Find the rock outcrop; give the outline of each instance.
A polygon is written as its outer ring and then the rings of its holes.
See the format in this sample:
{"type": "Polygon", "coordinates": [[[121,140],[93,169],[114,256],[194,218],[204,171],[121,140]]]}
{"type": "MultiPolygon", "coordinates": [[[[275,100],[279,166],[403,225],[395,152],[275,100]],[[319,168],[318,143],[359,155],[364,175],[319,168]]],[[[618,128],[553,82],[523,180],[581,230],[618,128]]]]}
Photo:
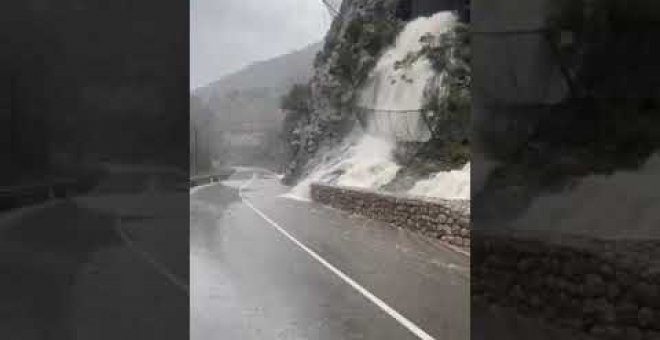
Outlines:
{"type": "MultiPolygon", "coordinates": [[[[309,94],[306,100],[306,107],[291,115],[294,119],[287,119],[287,139],[291,148],[291,155],[284,179],[285,184],[294,183],[306,172],[309,162],[321,147],[331,148],[339,143],[358,125],[364,126],[365,109],[370,113],[370,108],[362,108],[357,102],[360,92],[379,59],[388,48],[392,47],[398,35],[408,21],[440,11],[457,10],[464,17],[462,2],[454,1],[374,0],[345,0],[327,35],[322,49],[315,58],[313,77],[307,85],[309,94]]],[[[427,103],[420,103],[420,109],[433,113],[433,117],[453,117],[440,121],[428,118],[428,123],[443,127],[418,154],[427,161],[439,160],[450,163],[450,168],[460,167],[466,162],[469,140],[465,122],[469,121],[469,100],[464,94],[463,86],[458,86],[455,91],[443,91],[449,93],[448,97],[429,96],[427,103]],[[458,108],[461,113],[461,119],[453,119],[460,115],[444,112],[446,107],[458,108]]],[[[419,57],[429,58],[434,65],[436,84],[441,79],[460,79],[459,83],[469,82],[462,56],[467,49],[465,35],[456,30],[436,41],[429,35],[427,46],[417,53],[413,52],[398,63],[405,68],[407,60],[414,63],[419,57]],[[460,75],[448,71],[459,70],[460,75]],[[452,62],[459,59],[460,63],[452,62]]],[[[429,92],[440,93],[438,86],[429,86],[429,92]]]]}
{"type": "Polygon", "coordinates": [[[326,37],[323,48],[317,55],[314,62],[314,73],[309,83],[310,93],[309,107],[310,114],[296,122],[297,126],[294,137],[298,146],[285,173],[285,182],[293,182],[305,171],[304,167],[322,145],[333,145],[340,142],[354,126],[357,118],[353,108],[359,86],[371,70],[384,50],[393,43],[402,26],[400,20],[396,18],[397,0],[345,0],[326,37]]]}

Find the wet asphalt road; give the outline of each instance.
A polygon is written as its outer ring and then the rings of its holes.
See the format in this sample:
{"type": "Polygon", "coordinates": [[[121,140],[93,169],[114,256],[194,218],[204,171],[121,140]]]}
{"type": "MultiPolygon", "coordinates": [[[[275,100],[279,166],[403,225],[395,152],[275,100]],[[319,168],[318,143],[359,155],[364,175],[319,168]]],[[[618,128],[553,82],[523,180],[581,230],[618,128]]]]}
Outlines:
{"type": "Polygon", "coordinates": [[[190,236],[190,262],[191,340],[222,339],[416,339],[420,338],[393,315],[375,303],[321,263],[271,224],[275,223],[300,242],[412,323],[425,333],[436,339],[470,339],[469,258],[425,237],[314,204],[278,197],[288,189],[278,184],[277,179],[262,173],[239,194],[238,187],[246,184],[252,175],[251,171],[243,169],[226,182],[196,189],[191,195],[190,236]],[[269,221],[244,202],[243,198],[262,213],[269,221]]]}
{"type": "Polygon", "coordinates": [[[274,178],[263,173],[239,194],[238,188],[252,178],[252,170],[242,170],[227,182],[196,189],[192,194],[167,198],[160,195],[104,197],[93,199],[55,201],[23,214],[0,215],[0,339],[15,340],[109,339],[221,339],[413,339],[420,338],[400,318],[404,318],[434,339],[531,339],[556,340],[573,338],[543,323],[523,318],[508,310],[469,305],[469,258],[425,237],[314,204],[278,197],[287,190],[274,178]],[[305,247],[367,291],[361,292],[301,247],[305,247]],[[108,212],[123,209],[131,218],[124,219],[118,234],[116,216],[108,212]],[[367,293],[386,304],[390,310],[368,298],[367,293]],[[184,289],[167,276],[175,276],[177,282],[189,283],[184,289]],[[143,257],[145,252],[158,266],[143,257]]]}

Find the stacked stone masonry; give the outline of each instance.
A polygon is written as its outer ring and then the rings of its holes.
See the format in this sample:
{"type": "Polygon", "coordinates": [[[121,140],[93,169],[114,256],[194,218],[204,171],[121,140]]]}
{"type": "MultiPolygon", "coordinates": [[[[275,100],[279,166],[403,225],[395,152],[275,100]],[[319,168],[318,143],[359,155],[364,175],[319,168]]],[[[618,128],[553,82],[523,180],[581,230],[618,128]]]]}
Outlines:
{"type": "Polygon", "coordinates": [[[411,197],[405,198],[385,193],[344,187],[332,186],[316,183],[311,185],[311,193],[312,199],[320,203],[348,212],[391,224],[395,226],[412,230],[435,238],[439,238],[453,245],[465,248],[470,248],[470,226],[469,201],[453,200],[431,200],[411,197]]]}
{"type": "Polygon", "coordinates": [[[651,240],[606,240],[539,232],[532,233],[496,234],[478,231],[471,250],[472,274],[472,297],[489,305],[510,308],[521,314],[530,315],[595,339],[625,339],[660,340],[660,242],[651,240]]]}

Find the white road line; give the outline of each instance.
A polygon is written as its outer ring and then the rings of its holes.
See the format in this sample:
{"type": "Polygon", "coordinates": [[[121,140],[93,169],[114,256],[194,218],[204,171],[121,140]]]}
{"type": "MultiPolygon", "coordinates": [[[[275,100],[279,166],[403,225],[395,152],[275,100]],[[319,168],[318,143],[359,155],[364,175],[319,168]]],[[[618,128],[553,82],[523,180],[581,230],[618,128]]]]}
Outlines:
{"type": "Polygon", "coordinates": [[[382,300],[376,296],[326,260],[314,251],[298,240],[260,210],[256,207],[243,195],[242,190],[251,184],[255,178],[254,173],[252,178],[239,188],[239,195],[243,202],[278,231],[320,263],[329,270],[336,275],[353,288],[405,327],[419,338],[425,340],[436,340],[431,336],[411,321],[395,310],[382,300]]]}
{"type": "Polygon", "coordinates": [[[116,231],[127,246],[130,249],[142,258],[148,264],[152,266],[155,270],[178,288],[182,290],[187,294],[189,294],[189,286],[183,282],[164,265],[157,260],[149,253],[136,245],[134,241],[125,233],[122,227],[122,219],[119,214],[115,222],[115,229],[116,231]]]}

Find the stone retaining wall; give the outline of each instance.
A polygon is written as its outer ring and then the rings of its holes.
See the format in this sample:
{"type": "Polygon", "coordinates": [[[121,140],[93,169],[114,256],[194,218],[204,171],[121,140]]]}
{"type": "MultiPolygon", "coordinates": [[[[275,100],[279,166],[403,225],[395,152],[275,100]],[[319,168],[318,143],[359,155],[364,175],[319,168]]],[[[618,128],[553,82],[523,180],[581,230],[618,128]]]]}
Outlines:
{"type": "Polygon", "coordinates": [[[430,200],[411,197],[405,198],[383,193],[352,188],[332,186],[316,183],[311,185],[311,196],[313,200],[341,210],[346,211],[391,224],[400,227],[416,231],[435,238],[439,238],[454,245],[466,248],[470,248],[470,226],[469,201],[449,200],[430,200]]]}
{"type": "Polygon", "coordinates": [[[578,334],[590,334],[596,339],[660,339],[660,242],[648,240],[600,240],[572,235],[560,235],[555,232],[516,233],[495,235],[478,230],[471,250],[472,272],[472,297],[489,305],[505,306],[525,315],[535,316],[550,323],[573,329],[578,334]]]}

